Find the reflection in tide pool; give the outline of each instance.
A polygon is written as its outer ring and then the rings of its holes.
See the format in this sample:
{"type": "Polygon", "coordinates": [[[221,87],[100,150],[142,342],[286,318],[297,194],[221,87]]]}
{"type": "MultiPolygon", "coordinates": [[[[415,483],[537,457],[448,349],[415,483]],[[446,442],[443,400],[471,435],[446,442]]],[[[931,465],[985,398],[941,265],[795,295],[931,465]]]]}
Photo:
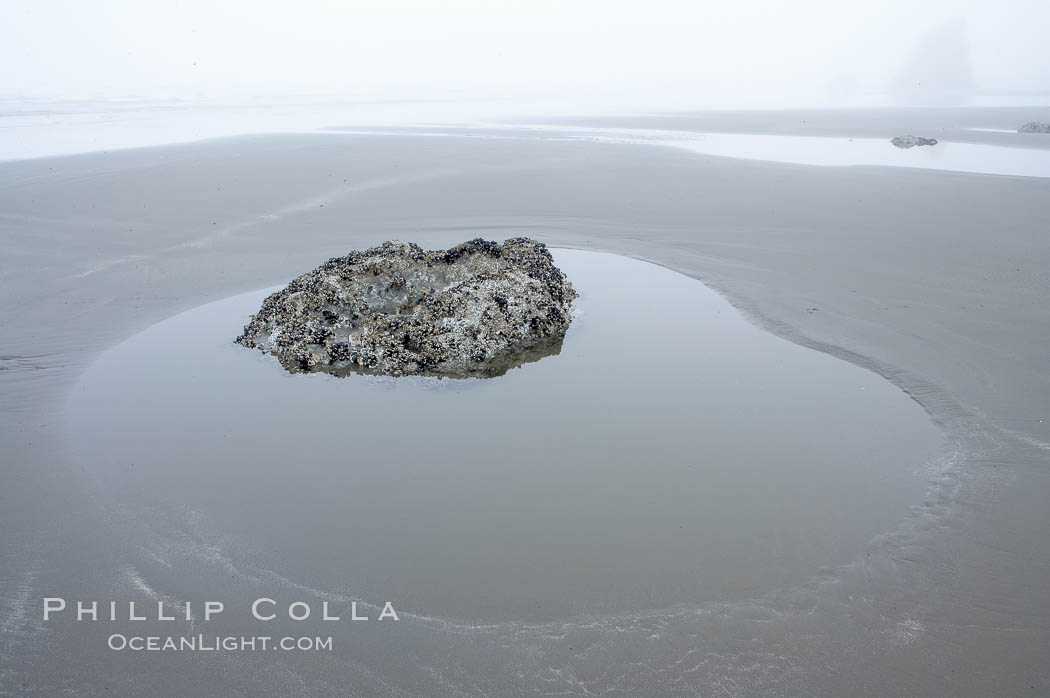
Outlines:
{"type": "MultiPolygon", "coordinates": [[[[559,354],[522,366],[497,379],[462,381],[286,373],[275,360],[231,343],[267,290],[237,296],[178,315],[109,350],[85,373],[68,406],[70,434],[85,470],[108,501],[131,543],[165,561],[156,594],[183,600],[201,595],[202,571],[182,568],[164,550],[186,550],[186,526],[211,543],[200,560],[235,557],[306,586],[396,604],[398,612],[430,618],[539,621],[588,614],[614,613],[747,598],[802,581],[822,568],[852,560],[871,537],[895,527],[926,489],[925,465],[936,458],[943,440],[920,407],[887,381],[852,365],[755,329],[720,297],[694,280],[646,262],[600,253],[556,249],[555,259],[579,290],[578,315],[559,354]]],[[[222,584],[248,583],[232,566],[222,584]]]]}

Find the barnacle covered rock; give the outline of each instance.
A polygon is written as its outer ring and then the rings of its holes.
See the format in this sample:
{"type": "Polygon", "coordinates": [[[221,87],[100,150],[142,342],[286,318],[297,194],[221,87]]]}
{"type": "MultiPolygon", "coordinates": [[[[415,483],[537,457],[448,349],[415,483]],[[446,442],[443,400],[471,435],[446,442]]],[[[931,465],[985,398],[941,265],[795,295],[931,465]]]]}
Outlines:
{"type": "Polygon", "coordinates": [[[890,141],[896,148],[907,149],[918,146],[930,146],[937,145],[938,141],[934,138],[930,138],[918,137],[913,135],[896,136],[890,141]]]}
{"type": "Polygon", "coordinates": [[[1050,133],[1050,122],[1041,122],[1031,121],[1033,122],[1028,122],[1017,128],[1018,133],[1050,133]]]}
{"type": "Polygon", "coordinates": [[[501,244],[478,238],[444,251],[424,251],[416,244],[394,241],[332,259],[293,280],[287,287],[269,296],[235,342],[274,354],[288,371],[325,371],[338,374],[357,372],[398,376],[411,374],[455,377],[498,376],[515,366],[557,352],[571,320],[571,305],[577,294],[544,245],[528,238],[512,238],[501,244]]]}

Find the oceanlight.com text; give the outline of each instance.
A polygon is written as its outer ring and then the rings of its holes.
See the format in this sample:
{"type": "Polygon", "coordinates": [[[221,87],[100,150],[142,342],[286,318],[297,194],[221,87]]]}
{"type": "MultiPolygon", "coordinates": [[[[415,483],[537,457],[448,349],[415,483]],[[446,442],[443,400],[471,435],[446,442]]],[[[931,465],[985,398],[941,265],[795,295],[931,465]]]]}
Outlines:
{"type": "Polygon", "coordinates": [[[232,652],[255,651],[333,651],[332,636],[286,636],[277,638],[270,636],[207,636],[202,634],[179,636],[155,636],[125,635],[117,633],[109,636],[107,644],[112,651],[221,651],[232,652]]]}

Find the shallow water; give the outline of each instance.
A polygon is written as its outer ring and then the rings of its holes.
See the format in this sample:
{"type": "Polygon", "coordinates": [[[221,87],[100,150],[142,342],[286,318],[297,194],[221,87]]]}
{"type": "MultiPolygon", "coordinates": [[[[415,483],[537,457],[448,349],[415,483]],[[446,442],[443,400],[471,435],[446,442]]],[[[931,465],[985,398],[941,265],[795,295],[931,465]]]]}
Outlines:
{"type": "MultiPolygon", "coordinates": [[[[748,160],[831,167],[872,166],[915,168],[981,174],[1035,177],[1050,177],[1050,149],[956,142],[941,140],[934,146],[921,146],[905,149],[894,147],[888,138],[851,138],[828,136],[805,136],[740,133],[704,133],[638,128],[599,128],[566,126],[496,125],[478,123],[468,129],[454,130],[388,130],[340,128],[327,131],[361,135],[384,133],[389,135],[408,132],[424,137],[535,138],[676,147],[695,153],[748,160]]],[[[969,129],[976,131],[1000,131],[996,129],[969,129]]],[[[1020,139],[1033,134],[1021,134],[1020,139]]],[[[938,135],[922,133],[927,137],[938,135]]]]}
{"type": "Polygon", "coordinates": [[[747,159],[824,166],[856,166],[865,165],[919,168],[985,174],[1037,177],[1050,177],[1050,150],[942,141],[934,146],[919,146],[903,150],[894,146],[887,139],[819,137],[740,134],[703,134],[698,138],[681,141],[678,145],[694,152],[747,159]]]}
{"type": "Polygon", "coordinates": [[[271,358],[231,343],[268,289],[209,304],[162,322],[108,351],[86,372],[69,402],[69,432],[83,467],[114,514],[133,528],[136,543],[166,565],[157,594],[181,599],[202,592],[190,555],[174,567],[166,551],[185,548],[186,529],[193,528],[200,565],[213,564],[217,549],[312,590],[330,590],[378,601],[393,600],[401,611],[429,618],[538,621],[587,614],[615,613],[747,598],[802,581],[825,567],[851,560],[874,535],[893,528],[925,491],[927,466],[941,450],[942,436],[915,402],[871,372],[757,330],[716,294],[694,280],[649,263],[607,254],[556,249],[554,257],[582,295],[562,352],[487,381],[288,374],[271,358]]]}

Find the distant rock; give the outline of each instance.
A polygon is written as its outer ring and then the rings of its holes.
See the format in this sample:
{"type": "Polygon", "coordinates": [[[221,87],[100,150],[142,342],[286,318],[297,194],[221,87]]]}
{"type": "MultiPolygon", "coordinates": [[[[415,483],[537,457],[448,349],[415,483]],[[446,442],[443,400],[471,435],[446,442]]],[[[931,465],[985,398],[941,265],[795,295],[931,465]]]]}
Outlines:
{"type": "Polygon", "coordinates": [[[964,23],[961,17],[932,28],[919,39],[909,59],[900,67],[890,85],[890,93],[896,102],[903,105],[955,105],[968,103],[976,87],[970,54],[970,45],[964,23]]]}
{"type": "Polygon", "coordinates": [[[478,238],[444,251],[423,251],[418,245],[395,241],[332,259],[293,280],[287,287],[269,296],[235,342],[275,355],[289,372],[322,371],[343,375],[352,372],[399,376],[412,374],[457,377],[500,375],[515,366],[557,352],[571,320],[571,305],[577,294],[544,245],[528,238],[512,238],[501,244],[478,238]]]}
{"type": "Polygon", "coordinates": [[[938,143],[937,139],[918,137],[911,135],[893,137],[891,143],[898,148],[905,149],[911,148],[917,146],[932,146],[938,143]]]}
{"type": "Polygon", "coordinates": [[[1050,133],[1050,123],[1044,122],[1037,122],[1033,121],[1024,124],[1017,129],[1018,133],[1050,133]]]}

